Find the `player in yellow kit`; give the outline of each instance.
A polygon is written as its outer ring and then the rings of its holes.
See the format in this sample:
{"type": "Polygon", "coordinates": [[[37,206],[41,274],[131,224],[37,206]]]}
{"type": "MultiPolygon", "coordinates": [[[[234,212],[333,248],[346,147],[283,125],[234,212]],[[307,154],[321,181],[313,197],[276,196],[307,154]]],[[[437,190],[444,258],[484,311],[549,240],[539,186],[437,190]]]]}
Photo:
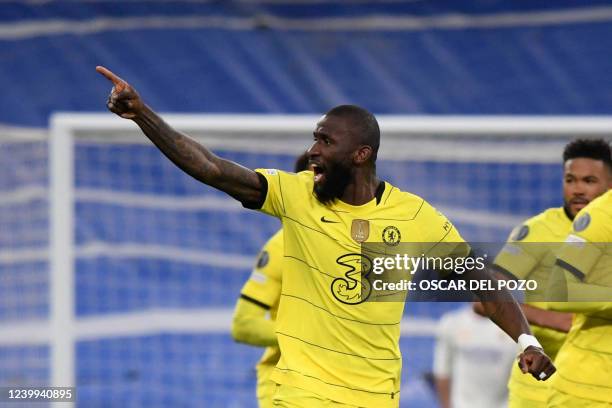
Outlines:
{"type": "MultiPolygon", "coordinates": [[[[608,170],[605,163],[610,156],[610,145],[602,139],[579,139],[571,142],[565,147],[563,155],[564,168],[563,177],[563,186],[564,206],[548,209],[514,229],[506,246],[495,259],[495,265],[509,279],[534,279],[538,284],[538,290],[527,294],[526,302],[522,307],[534,333],[548,354],[553,360],[564,341],[571,324],[571,314],[548,310],[547,302],[543,302],[550,274],[555,262],[555,251],[559,246],[545,243],[559,243],[564,241],[570,229],[572,221],[578,212],[594,199],[607,191],[609,187],[608,170]]],[[[549,382],[539,382],[529,376],[523,376],[518,366],[514,366],[509,383],[509,408],[545,408],[549,395],[549,382]]]]}
{"type": "MultiPolygon", "coordinates": [[[[285,237],[285,263],[283,275],[283,292],[277,320],[277,334],[282,353],[272,378],[277,383],[313,392],[324,398],[357,406],[395,407],[400,386],[401,357],[399,347],[399,325],[403,312],[403,303],[391,302],[364,302],[360,290],[350,292],[350,273],[362,265],[360,242],[380,240],[393,244],[410,240],[414,242],[462,242],[461,237],[442,215],[420,198],[401,191],[384,182],[380,183],[373,200],[359,206],[350,205],[340,201],[322,207],[313,193],[313,172],[305,172],[295,175],[275,170],[264,170],[259,173],[266,177],[268,188],[267,197],[262,207],[263,211],[283,218],[285,237]]],[[[314,156],[315,174],[325,174],[323,161],[314,156]]]]}
{"type": "MultiPolygon", "coordinates": [[[[552,390],[548,404],[549,408],[597,408],[612,407],[612,229],[612,189],[581,210],[574,222],[572,231],[558,254],[553,278],[561,278],[564,283],[564,296],[569,302],[551,302],[550,307],[556,310],[577,313],[565,343],[557,354],[559,373],[551,382],[552,390]]],[[[557,280],[551,284],[551,300],[558,300],[557,280]]]]}
{"type": "MultiPolygon", "coordinates": [[[[276,389],[276,385],[270,378],[272,371],[281,356],[275,332],[275,324],[281,292],[283,256],[284,246],[282,228],[270,238],[263,247],[258,256],[255,267],[249,279],[242,288],[240,297],[236,304],[232,326],[232,336],[237,341],[266,348],[256,367],[257,373],[257,394],[259,408],[269,408],[273,407],[272,398],[276,389]],[[269,312],[269,319],[265,316],[269,312]]],[[[308,158],[306,154],[302,154],[295,162],[294,171],[299,172],[308,168],[308,158]]]]}
{"type": "Polygon", "coordinates": [[[272,408],[272,399],[277,385],[270,380],[270,376],[280,357],[280,352],[275,332],[275,322],[280,298],[281,288],[283,252],[283,234],[281,229],[270,238],[259,254],[256,267],[242,289],[240,298],[236,304],[232,326],[232,336],[237,341],[266,348],[257,365],[257,397],[260,408],[272,408]],[[270,318],[265,318],[268,311],[270,318]]]}
{"type": "MultiPolygon", "coordinates": [[[[131,86],[105,68],[97,67],[98,71],[114,84],[106,106],[120,117],[132,119],[162,152],[183,170],[202,182],[221,190],[243,203],[245,207],[260,210],[283,220],[284,256],[281,297],[275,329],[282,354],[271,378],[278,384],[274,399],[276,407],[398,407],[402,360],[399,350],[399,328],[404,302],[367,302],[370,293],[367,279],[372,265],[361,251],[361,243],[380,243],[390,250],[403,242],[440,243],[454,256],[453,250],[467,247],[453,225],[422,198],[402,191],[378,178],[375,170],[380,134],[376,118],[363,108],[343,104],[328,111],[315,126],[313,143],[308,152],[312,170],[295,174],[272,169],[253,171],[216,156],[206,148],[172,128],[145,104],[131,86]]],[[[548,379],[556,370],[531,332],[528,323],[510,293],[497,290],[485,305],[488,316],[521,345],[520,363],[523,370],[541,379],[548,379]]],[[[490,279],[485,272],[472,269],[458,276],[460,280],[490,279]]]]}

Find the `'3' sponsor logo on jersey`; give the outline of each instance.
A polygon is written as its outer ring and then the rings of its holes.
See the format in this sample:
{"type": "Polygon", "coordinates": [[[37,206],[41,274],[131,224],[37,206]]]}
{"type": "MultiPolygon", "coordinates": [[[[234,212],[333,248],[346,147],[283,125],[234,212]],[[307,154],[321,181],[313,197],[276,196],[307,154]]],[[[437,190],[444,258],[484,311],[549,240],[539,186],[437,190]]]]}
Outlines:
{"type": "Polygon", "coordinates": [[[368,276],[371,273],[373,264],[371,259],[367,256],[357,253],[348,253],[337,258],[336,263],[348,269],[344,274],[344,276],[334,279],[331,284],[332,295],[339,301],[346,304],[358,304],[367,300],[371,293],[372,288],[368,276]]]}

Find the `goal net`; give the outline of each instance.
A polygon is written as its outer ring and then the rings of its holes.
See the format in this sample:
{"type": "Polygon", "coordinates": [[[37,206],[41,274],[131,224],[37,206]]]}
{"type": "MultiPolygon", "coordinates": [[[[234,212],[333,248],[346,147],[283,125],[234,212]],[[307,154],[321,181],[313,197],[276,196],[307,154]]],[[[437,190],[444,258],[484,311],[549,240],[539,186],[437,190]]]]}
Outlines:
{"type": "MultiPolygon", "coordinates": [[[[255,407],[255,364],[262,350],[232,342],[229,330],[233,305],[262,244],[280,227],[278,220],[245,209],[224,194],[195,181],[175,167],[141,133],[133,123],[105,114],[55,114],[49,136],[0,128],[0,365],[0,385],[76,385],[79,406],[162,406],[255,407]]],[[[566,141],[576,136],[610,136],[611,118],[523,117],[418,117],[380,116],[382,138],[377,169],[382,178],[403,189],[421,195],[447,215],[467,240],[499,242],[522,220],[546,208],[561,205],[561,152],[566,141]]],[[[294,157],[309,147],[316,116],[242,116],[166,115],[168,122],[199,140],[220,155],[249,167],[292,169],[294,157]]],[[[431,369],[436,319],[457,304],[414,303],[406,307],[401,344],[404,355],[402,406],[436,406],[423,375],[431,369]]]]}

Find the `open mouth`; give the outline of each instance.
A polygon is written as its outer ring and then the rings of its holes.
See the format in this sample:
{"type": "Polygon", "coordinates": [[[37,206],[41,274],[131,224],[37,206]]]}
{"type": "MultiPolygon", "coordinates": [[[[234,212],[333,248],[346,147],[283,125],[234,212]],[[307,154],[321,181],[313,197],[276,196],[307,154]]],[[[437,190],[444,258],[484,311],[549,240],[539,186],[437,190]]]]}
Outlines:
{"type": "Polygon", "coordinates": [[[319,184],[322,180],[324,176],[324,172],[325,172],[323,167],[317,164],[313,163],[311,163],[311,167],[313,171],[314,175],[314,182],[319,184]]]}

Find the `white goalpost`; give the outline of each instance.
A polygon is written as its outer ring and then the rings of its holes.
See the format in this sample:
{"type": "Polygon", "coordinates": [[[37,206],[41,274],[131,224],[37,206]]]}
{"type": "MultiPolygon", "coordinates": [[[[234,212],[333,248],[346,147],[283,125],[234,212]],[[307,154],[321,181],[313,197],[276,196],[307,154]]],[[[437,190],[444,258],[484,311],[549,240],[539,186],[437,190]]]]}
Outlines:
{"type": "MultiPolygon", "coordinates": [[[[125,363],[125,350],[117,343],[106,345],[105,341],[161,335],[200,335],[223,336],[213,342],[219,353],[234,353],[236,345],[228,344],[233,302],[259,247],[278,226],[274,220],[246,211],[237,202],[185,176],[158,152],[133,122],[109,114],[57,113],[51,118],[49,135],[30,137],[0,127],[0,160],[11,157],[24,168],[9,175],[11,182],[0,181],[0,223],[0,242],[12,243],[0,252],[0,269],[7,270],[0,291],[30,291],[35,286],[19,281],[25,269],[39,291],[47,291],[46,306],[30,306],[26,297],[0,303],[0,365],[3,348],[43,347],[49,376],[47,385],[70,386],[79,384],[78,371],[107,364],[103,357],[92,356],[89,350],[103,349],[117,366],[125,363]],[[49,173],[30,180],[27,170],[40,167],[49,173]],[[30,222],[30,215],[41,211],[48,210],[45,221],[30,222]],[[38,150],[31,160],[28,143],[38,150]],[[47,239],[31,238],[48,232],[47,239]],[[36,160],[36,166],[22,161],[36,160]]],[[[438,116],[379,116],[382,136],[378,168],[383,177],[403,189],[421,194],[444,212],[471,240],[503,240],[509,230],[539,208],[559,200],[561,151],[566,142],[574,137],[612,137],[612,117],[438,116]]],[[[291,169],[293,158],[309,147],[317,115],[181,115],[162,115],[169,123],[224,156],[248,166],[291,169]]],[[[432,337],[435,331],[437,316],[423,305],[408,311],[401,327],[406,337],[432,337]]],[[[171,351],[184,342],[207,344],[205,340],[169,340],[171,351]]],[[[30,373],[13,360],[15,373],[30,373]]],[[[156,349],[142,359],[155,359],[156,349]]],[[[170,367],[169,371],[179,373],[181,369],[170,367]]]]}

